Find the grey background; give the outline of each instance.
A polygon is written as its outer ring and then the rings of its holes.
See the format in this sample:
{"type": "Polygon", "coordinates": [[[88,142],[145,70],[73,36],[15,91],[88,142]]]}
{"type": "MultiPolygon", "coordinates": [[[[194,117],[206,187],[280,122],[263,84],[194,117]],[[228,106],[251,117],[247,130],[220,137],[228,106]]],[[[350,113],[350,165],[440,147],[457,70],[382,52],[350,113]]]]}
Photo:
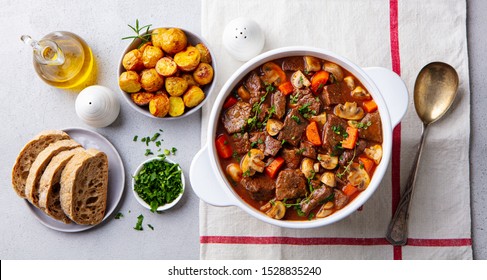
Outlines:
{"type": "MultiPolygon", "coordinates": [[[[11,167],[19,150],[34,135],[44,129],[72,127],[88,127],[79,120],[73,108],[77,93],[50,88],[37,78],[32,67],[31,50],[19,40],[20,35],[28,34],[35,38],[40,38],[51,31],[66,30],[76,33],[89,43],[96,57],[98,70],[97,83],[117,91],[117,64],[124,48],[130,42],[121,42],[120,38],[131,34],[126,24],[133,23],[138,17],[142,24],[151,23],[156,26],[177,26],[200,33],[201,5],[200,0],[172,1],[147,0],[143,1],[18,1],[0,0],[0,63],[0,117],[3,121],[0,125],[1,166],[0,171],[0,212],[1,216],[0,235],[0,259],[199,259],[198,208],[199,200],[189,186],[181,202],[173,209],[161,214],[152,214],[137,203],[130,190],[130,175],[145,158],[145,144],[132,142],[134,135],[143,136],[152,135],[160,129],[165,130],[162,134],[164,148],[177,147],[178,153],[171,158],[180,163],[187,176],[192,158],[200,148],[200,112],[177,122],[168,122],[150,119],[135,112],[122,99],[120,116],[115,123],[107,128],[93,130],[102,134],[118,149],[125,167],[126,184],[125,191],[117,211],[123,213],[124,218],[111,221],[86,232],[72,234],[54,231],[40,224],[24,204],[11,189],[10,177],[11,167]],[[145,215],[143,232],[133,230],[139,214],[145,215]],[[148,223],[154,226],[154,232],[147,227],[148,223]]],[[[487,259],[487,235],[485,229],[487,222],[487,196],[483,188],[486,181],[486,133],[487,120],[484,112],[487,102],[483,95],[487,90],[485,85],[487,41],[484,30],[487,25],[487,1],[469,0],[467,20],[472,103],[471,130],[471,175],[472,227],[474,259],[487,259]]]]}

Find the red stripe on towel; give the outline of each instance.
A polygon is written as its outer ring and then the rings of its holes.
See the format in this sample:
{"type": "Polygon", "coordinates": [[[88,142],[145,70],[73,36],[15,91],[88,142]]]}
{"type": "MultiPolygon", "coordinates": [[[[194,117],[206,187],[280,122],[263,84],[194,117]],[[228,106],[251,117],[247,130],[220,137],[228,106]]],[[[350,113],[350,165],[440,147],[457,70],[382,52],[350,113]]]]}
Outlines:
{"type": "MultiPolygon", "coordinates": [[[[397,207],[400,197],[400,165],[401,143],[401,126],[399,123],[393,131],[392,163],[392,213],[394,213],[397,207]]],[[[401,74],[401,70],[399,44],[398,21],[398,0],[390,0],[390,40],[391,50],[392,70],[399,75],[401,74]]],[[[393,258],[396,260],[402,259],[402,251],[401,247],[395,246],[393,250],[393,258]]]]}

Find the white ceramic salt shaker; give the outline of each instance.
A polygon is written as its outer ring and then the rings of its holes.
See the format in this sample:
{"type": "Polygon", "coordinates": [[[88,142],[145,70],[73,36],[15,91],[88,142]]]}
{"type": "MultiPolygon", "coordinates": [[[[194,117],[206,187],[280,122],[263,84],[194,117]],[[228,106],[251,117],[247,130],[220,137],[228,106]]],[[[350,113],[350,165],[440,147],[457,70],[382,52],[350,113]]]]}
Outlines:
{"type": "Polygon", "coordinates": [[[234,58],[240,61],[246,61],[254,57],[260,53],[264,47],[265,41],[264,33],[259,25],[254,20],[243,17],[235,19],[228,23],[224,30],[222,39],[224,47],[234,58]]]}
{"type": "Polygon", "coordinates": [[[82,90],[79,94],[76,100],[75,105],[76,112],[79,118],[87,124],[93,127],[102,128],[100,127],[105,127],[113,123],[118,116],[120,111],[120,103],[114,92],[108,88],[103,86],[96,85],[90,86],[82,90]]]}

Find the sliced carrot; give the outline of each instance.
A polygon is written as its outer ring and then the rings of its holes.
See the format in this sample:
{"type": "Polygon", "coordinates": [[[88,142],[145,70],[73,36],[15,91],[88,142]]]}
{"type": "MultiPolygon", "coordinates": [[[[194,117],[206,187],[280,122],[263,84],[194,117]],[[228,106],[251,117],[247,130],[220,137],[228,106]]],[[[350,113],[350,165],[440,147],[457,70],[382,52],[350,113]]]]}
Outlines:
{"type": "Polygon", "coordinates": [[[347,196],[351,196],[352,195],[356,192],[358,191],[358,189],[352,185],[350,184],[345,185],[342,189],[342,190],[347,196]]]}
{"type": "Polygon", "coordinates": [[[329,78],[329,73],[325,71],[322,70],[317,72],[311,77],[311,88],[314,94],[318,94],[320,91],[324,86],[328,80],[329,78]]]}
{"type": "Polygon", "coordinates": [[[374,161],[365,156],[361,155],[363,156],[359,156],[359,162],[362,163],[365,170],[369,175],[369,176],[372,175],[371,172],[373,169],[375,164],[374,161]]]}
{"type": "Polygon", "coordinates": [[[368,113],[375,112],[378,108],[378,107],[374,100],[370,100],[368,101],[364,101],[363,104],[363,109],[368,113]]]}
{"type": "Polygon", "coordinates": [[[261,78],[264,83],[277,85],[278,86],[286,81],[286,75],[284,71],[276,64],[272,62],[267,62],[262,66],[262,70],[264,74],[261,78]]]}
{"type": "Polygon", "coordinates": [[[318,127],[317,122],[313,121],[306,127],[306,136],[309,142],[316,146],[321,146],[322,144],[321,138],[318,127]]]}
{"type": "Polygon", "coordinates": [[[265,172],[270,178],[274,178],[276,177],[278,172],[282,167],[285,161],[284,160],[282,157],[277,157],[265,168],[265,172]]]}
{"type": "Polygon", "coordinates": [[[224,109],[227,109],[231,107],[236,104],[238,100],[233,96],[229,96],[226,100],[223,106],[224,109]]]}
{"type": "Polygon", "coordinates": [[[355,147],[358,136],[358,129],[354,127],[348,126],[347,125],[346,132],[348,134],[347,138],[342,141],[342,147],[348,149],[354,149],[355,147]]]}
{"type": "Polygon", "coordinates": [[[281,91],[284,95],[288,95],[294,91],[294,88],[291,82],[289,81],[287,81],[278,86],[279,91],[281,91]]]}
{"type": "Polygon", "coordinates": [[[231,157],[233,153],[232,147],[231,146],[228,140],[228,137],[224,134],[222,134],[218,136],[215,142],[215,147],[216,145],[217,152],[221,158],[226,159],[231,157]]]}

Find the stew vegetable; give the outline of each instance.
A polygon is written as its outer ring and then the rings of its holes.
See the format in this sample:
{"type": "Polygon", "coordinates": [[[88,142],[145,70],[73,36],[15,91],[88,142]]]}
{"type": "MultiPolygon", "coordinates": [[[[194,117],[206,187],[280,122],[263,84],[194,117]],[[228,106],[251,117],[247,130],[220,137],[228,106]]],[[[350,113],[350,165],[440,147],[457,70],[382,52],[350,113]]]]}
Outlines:
{"type": "Polygon", "coordinates": [[[295,220],[317,219],[326,217],[341,209],[367,188],[376,168],[382,157],[382,126],[377,105],[361,82],[349,72],[337,64],[310,56],[293,56],[268,62],[253,70],[239,83],[224,103],[218,125],[215,145],[222,168],[227,171],[227,177],[240,197],[250,205],[274,219],[295,220]]]}

